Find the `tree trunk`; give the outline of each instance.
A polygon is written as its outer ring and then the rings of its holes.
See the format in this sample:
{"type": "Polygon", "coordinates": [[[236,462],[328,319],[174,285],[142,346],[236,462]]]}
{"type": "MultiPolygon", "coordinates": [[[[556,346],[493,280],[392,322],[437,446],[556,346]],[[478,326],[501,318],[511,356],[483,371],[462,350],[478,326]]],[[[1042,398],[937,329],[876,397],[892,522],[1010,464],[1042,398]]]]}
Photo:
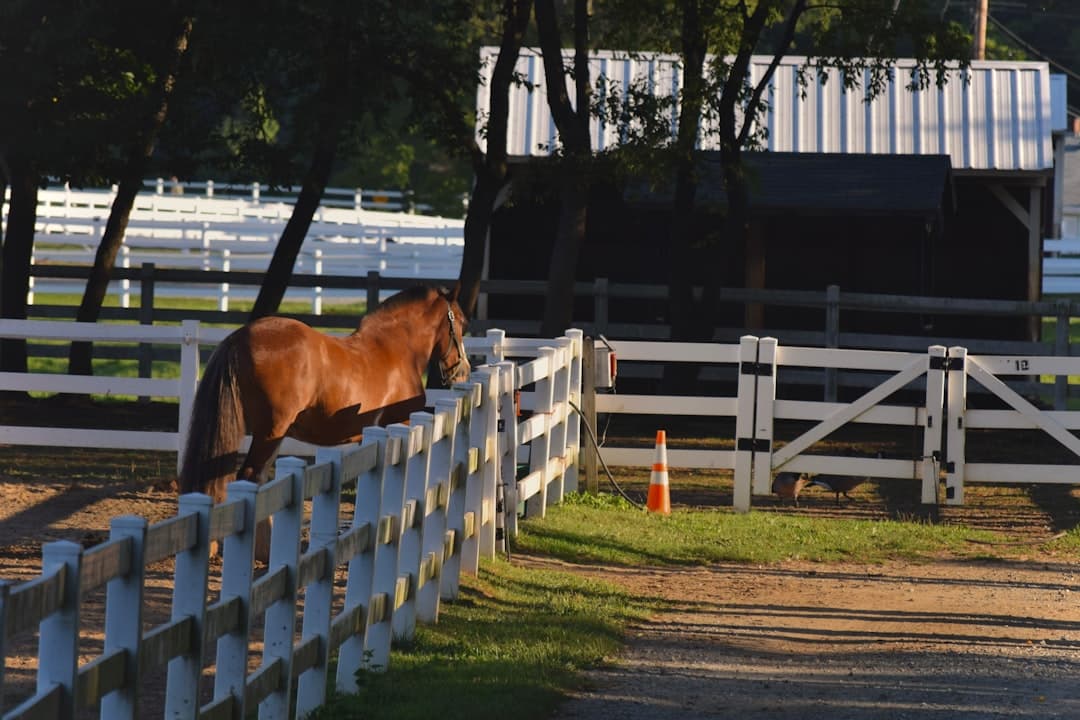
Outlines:
{"type": "Polygon", "coordinates": [[[572,107],[567,94],[562,60],[561,41],[552,0],[536,0],[535,8],[537,24],[543,56],[549,105],[565,151],[562,163],[558,230],[553,245],[548,274],[548,292],[541,332],[546,336],[561,334],[573,321],[573,288],[581,246],[585,238],[589,184],[588,179],[591,145],[589,130],[591,99],[588,63],[588,0],[575,0],[574,7],[575,56],[573,73],[576,101],[572,107]]]}
{"type": "Polygon", "coordinates": [[[472,149],[474,170],[476,178],[465,221],[463,257],[459,277],[460,288],[458,301],[464,312],[471,317],[475,314],[491,220],[496,199],[507,174],[506,140],[509,109],[509,90],[514,78],[514,71],[532,8],[532,0],[503,0],[503,29],[499,54],[492,72],[489,100],[489,115],[487,129],[487,152],[482,155],[475,143],[472,149]]]}
{"type": "MultiPolygon", "coordinates": [[[[40,178],[32,163],[23,158],[9,158],[9,183],[11,191],[7,228],[2,253],[2,265],[0,269],[0,317],[7,319],[25,319],[27,315],[27,298],[40,178]]],[[[27,372],[26,340],[20,339],[7,339],[0,341],[0,370],[7,372],[27,372]]]]}
{"type": "Polygon", "coordinates": [[[581,244],[586,231],[588,189],[583,187],[579,179],[568,173],[562,180],[560,191],[560,211],[558,228],[549,264],[547,301],[541,331],[543,337],[552,337],[561,335],[572,324],[576,273],[581,244]]]}
{"type": "MultiPolygon", "coordinates": [[[[131,147],[125,170],[120,182],[76,317],[79,322],[97,322],[106,295],[114,264],[124,239],[135,197],[141,189],[148,162],[154,151],[157,136],[167,117],[168,107],[183,56],[187,49],[193,22],[191,18],[183,18],[173,39],[169,67],[160,77],[156,90],[158,99],[157,108],[148,118],[143,129],[131,147]]],[[[73,342],[69,356],[69,374],[92,375],[92,344],[88,342],[73,342]]]]}
{"type": "Polygon", "coordinates": [[[309,230],[314,215],[320,204],[332,170],[342,123],[341,115],[335,112],[320,123],[317,145],[290,218],[280,237],[248,321],[276,313],[288,287],[297,257],[309,230]]]}

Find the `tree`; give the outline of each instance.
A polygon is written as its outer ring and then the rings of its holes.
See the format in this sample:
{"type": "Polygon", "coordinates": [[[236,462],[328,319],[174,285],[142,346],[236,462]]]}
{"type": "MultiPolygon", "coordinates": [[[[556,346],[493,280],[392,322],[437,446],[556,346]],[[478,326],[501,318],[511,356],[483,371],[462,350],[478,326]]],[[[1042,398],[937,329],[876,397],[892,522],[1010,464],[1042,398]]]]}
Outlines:
{"type": "MultiPolygon", "coordinates": [[[[673,198],[670,232],[672,263],[669,280],[673,337],[686,340],[711,339],[716,306],[715,291],[725,276],[745,280],[741,268],[748,242],[753,242],[748,172],[743,161],[743,151],[757,147],[754,121],[767,106],[767,90],[775,68],[791,52],[800,51],[810,57],[802,81],[818,67],[840,67],[845,84],[854,88],[867,73],[870,99],[886,86],[885,81],[900,54],[911,55],[918,63],[912,82],[924,86],[943,81],[950,61],[967,62],[969,38],[960,27],[942,18],[939,5],[926,0],[837,0],[771,0],[723,2],[719,0],[660,0],[645,4],[655,16],[677,18],[679,25],[665,32],[652,29],[650,39],[659,49],[676,37],[684,75],[679,92],[680,111],[676,139],[669,145],[673,198]],[[709,118],[718,147],[727,205],[720,242],[694,236],[692,227],[697,191],[696,149],[705,139],[701,118],[709,118]],[[767,71],[753,83],[748,72],[753,55],[770,56],[767,71]],[[704,290],[699,301],[691,290],[704,274],[704,290]]],[[[655,122],[658,106],[632,106],[628,122],[655,122]]],[[[612,0],[607,10],[624,9],[636,3],[612,0]]],[[[615,36],[627,37],[627,28],[614,28],[615,36]]]]}
{"type": "Polygon", "coordinates": [[[499,52],[493,69],[489,91],[490,109],[486,127],[486,153],[481,150],[473,134],[468,143],[468,153],[472,161],[474,184],[464,225],[464,247],[459,279],[460,284],[459,303],[464,311],[471,316],[475,312],[483,268],[485,249],[497,198],[507,179],[507,158],[506,147],[509,110],[509,89],[514,80],[514,71],[532,8],[532,0],[505,0],[503,4],[503,28],[499,52]]]}
{"type": "MultiPolygon", "coordinates": [[[[101,179],[101,168],[108,164],[109,142],[102,142],[118,108],[137,90],[140,81],[128,57],[103,42],[102,7],[94,3],[36,2],[15,2],[0,4],[0,66],[13,72],[5,73],[5,92],[0,95],[0,161],[11,195],[0,273],[0,317],[25,319],[31,257],[33,248],[38,188],[48,175],[76,183],[101,179]]],[[[0,343],[0,370],[26,372],[26,345],[24,340],[6,340],[0,343]]]]}
{"type": "MultiPolygon", "coordinates": [[[[171,36],[163,45],[165,49],[152,72],[156,77],[148,93],[148,109],[141,129],[135,132],[131,140],[117,190],[76,317],[79,322],[96,322],[106,295],[116,257],[122,244],[136,195],[142,188],[148,165],[154,151],[157,135],[165,122],[182,60],[187,50],[194,20],[191,15],[183,13],[182,7],[179,15],[168,13],[163,22],[171,36]]],[[[92,345],[88,342],[73,342],[69,357],[69,372],[73,374],[92,375],[92,345]]],[[[145,25],[141,31],[128,36],[128,38],[144,38],[145,25]]],[[[125,17],[139,16],[136,12],[125,17]]]]}
{"type": "Polygon", "coordinates": [[[571,74],[575,90],[575,104],[571,104],[566,88],[561,36],[552,0],[536,0],[536,18],[543,58],[549,107],[562,144],[560,163],[559,196],[559,219],[548,270],[548,291],[541,331],[544,336],[552,336],[560,333],[571,323],[577,262],[586,229],[588,194],[588,182],[591,148],[589,126],[592,115],[592,95],[589,81],[588,36],[589,19],[588,0],[574,0],[574,60],[571,74]]]}

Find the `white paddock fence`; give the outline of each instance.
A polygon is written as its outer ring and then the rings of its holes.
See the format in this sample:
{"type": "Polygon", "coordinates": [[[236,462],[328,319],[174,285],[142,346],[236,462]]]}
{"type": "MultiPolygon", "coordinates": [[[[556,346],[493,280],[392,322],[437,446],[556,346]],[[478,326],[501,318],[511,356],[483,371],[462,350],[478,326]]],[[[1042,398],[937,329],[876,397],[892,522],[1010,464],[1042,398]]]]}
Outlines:
{"type": "MultiPolygon", "coordinates": [[[[515,534],[518,503],[527,515],[541,515],[577,484],[582,337],[578,330],[554,340],[519,340],[494,330],[484,338],[466,338],[466,349],[490,360],[463,383],[428,395],[435,412],[413,413],[408,424],[366,429],[361,446],[317,449],[314,465],[289,456],[278,460],[274,480],[261,487],[245,482],[230,483],[227,502],[214,506],[204,494],[183,495],[176,518],[150,525],[138,517],[114,518],[110,540],[88,549],[64,540],[44,545],[42,575],[23,584],[0,584],[0,640],[5,648],[20,634],[40,631],[36,692],[8,711],[3,718],[70,718],[81,708],[99,705],[101,718],[136,718],[141,674],[167,664],[166,718],[244,718],[258,706],[259,718],[287,718],[295,688],[295,717],[301,717],[324,702],[330,653],[338,652],[336,686],[344,691],[356,690],[356,670],[386,668],[392,640],[411,638],[417,622],[436,622],[440,600],[457,597],[459,573],[476,573],[480,558],[492,557],[507,534],[515,534]],[[175,556],[172,618],[143,632],[142,601],[146,565],[175,556]],[[89,592],[106,585],[104,650],[94,660],[79,666],[80,602],[89,592]],[[274,520],[268,569],[258,580],[253,573],[254,525],[271,516],[274,520]],[[219,600],[207,604],[209,543],[220,539],[225,543],[219,600]],[[251,630],[259,617],[264,617],[264,649],[258,669],[248,673],[251,630]],[[211,701],[199,707],[203,658],[210,656],[215,666],[211,701]],[[349,566],[342,609],[334,616],[334,570],[349,566]],[[352,519],[341,517],[340,494],[355,486],[356,502],[352,519]],[[515,399],[531,414],[518,420],[515,399]],[[528,462],[529,473],[517,479],[520,461],[528,462]],[[303,614],[297,617],[297,597],[303,592],[303,614]],[[300,538],[307,527],[306,550],[300,538]]],[[[112,392],[185,397],[193,388],[202,328],[188,322],[180,328],[134,328],[2,321],[3,336],[61,337],[60,325],[75,339],[171,342],[183,343],[185,362],[181,381],[46,376],[0,376],[2,389],[95,393],[112,392]]],[[[66,437],[11,436],[5,428],[3,442],[83,446],[177,449],[182,435],[69,431],[66,437]]]]}
{"type": "MultiPolygon", "coordinates": [[[[700,397],[612,394],[596,394],[595,413],[724,418],[729,425],[734,420],[734,449],[726,450],[668,448],[668,465],[675,468],[731,469],[734,473],[734,508],[748,511],[753,496],[770,495],[772,475],[780,470],[902,479],[919,482],[922,503],[937,504],[943,491],[945,504],[963,504],[965,483],[1080,484],[1080,439],[1071,432],[1080,428],[1080,412],[1041,410],[1012,389],[1002,378],[1015,377],[1080,375],[1080,357],[1044,357],[1001,355],[969,355],[964,347],[931,346],[923,353],[781,346],[774,338],[743,337],[739,345],[609,340],[622,368],[629,364],[644,364],[643,372],[656,363],[693,363],[701,365],[701,379],[728,379],[736,395],[700,397]],[[984,429],[1021,432],[1040,429],[1077,457],[1077,464],[1001,463],[974,463],[964,460],[967,434],[984,429]],[[914,431],[923,437],[921,452],[911,458],[865,458],[812,454],[813,445],[849,422],[894,427],[897,437],[909,442],[914,431]],[[817,372],[826,386],[838,371],[864,373],[871,388],[851,403],[779,398],[776,389],[788,375],[817,372]],[[1001,401],[998,409],[968,408],[969,378],[1001,401]],[[779,447],[775,441],[777,420],[807,422],[808,427],[779,447]]],[[[604,446],[600,454],[607,465],[650,466],[653,449],[604,446]]]]}
{"type": "MultiPolygon", "coordinates": [[[[289,202],[260,200],[257,193],[251,198],[161,194],[142,194],[137,196],[117,262],[118,267],[138,267],[146,262],[168,268],[265,272],[293,208],[289,202]]],[[[364,275],[375,271],[386,277],[452,279],[459,273],[463,241],[463,220],[459,219],[367,210],[362,208],[322,206],[317,210],[293,270],[300,274],[364,275]]],[[[92,264],[108,218],[115,192],[62,189],[40,190],[33,259],[34,263],[92,264]]],[[[69,281],[32,279],[29,303],[33,304],[33,291],[81,292],[82,287],[69,281]]],[[[213,288],[222,310],[227,310],[230,297],[254,297],[253,288],[231,288],[226,284],[213,288]]],[[[311,300],[314,314],[320,313],[324,290],[316,287],[305,295],[311,300]]],[[[117,289],[123,308],[130,305],[130,282],[120,281],[117,289]]]]}

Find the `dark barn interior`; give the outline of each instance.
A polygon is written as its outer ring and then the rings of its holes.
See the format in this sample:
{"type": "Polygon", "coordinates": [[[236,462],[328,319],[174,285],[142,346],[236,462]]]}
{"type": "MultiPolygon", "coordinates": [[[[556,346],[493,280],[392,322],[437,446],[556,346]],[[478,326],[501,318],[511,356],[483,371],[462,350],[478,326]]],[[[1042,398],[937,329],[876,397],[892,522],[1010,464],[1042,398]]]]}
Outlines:
{"type": "MultiPolygon", "coordinates": [[[[694,235],[701,240],[696,284],[718,279],[722,286],[823,291],[831,283],[851,292],[1022,300],[1029,299],[1029,231],[987,186],[986,177],[953,175],[948,156],[786,153],[745,153],[751,184],[752,231],[745,252],[725,249],[718,260],[707,244],[721,242],[726,203],[717,154],[701,152],[694,235]]],[[[605,277],[615,283],[668,284],[671,189],[632,179],[623,185],[605,184],[591,188],[587,234],[576,273],[581,282],[605,277]]],[[[545,279],[558,215],[556,196],[529,165],[517,165],[513,201],[495,213],[489,265],[491,279],[545,279]]],[[[941,315],[931,316],[846,310],[841,313],[841,331],[910,335],[1028,339],[1029,324],[1022,319],[941,315]]],[[[757,318],[748,318],[743,306],[721,307],[720,324],[732,328],[821,330],[824,316],[819,308],[767,307],[757,318]]],[[[610,321],[665,325],[668,321],[665,301],[620,300],[611,304],[610,321]]],[[[489,306],[500,310],[491,316],[539,319],[544,311],[538,300],[494,295],[489,306]]],[[[575,319],[592,320],[592,300],[582,296],[575,304],[575,319]]]]}

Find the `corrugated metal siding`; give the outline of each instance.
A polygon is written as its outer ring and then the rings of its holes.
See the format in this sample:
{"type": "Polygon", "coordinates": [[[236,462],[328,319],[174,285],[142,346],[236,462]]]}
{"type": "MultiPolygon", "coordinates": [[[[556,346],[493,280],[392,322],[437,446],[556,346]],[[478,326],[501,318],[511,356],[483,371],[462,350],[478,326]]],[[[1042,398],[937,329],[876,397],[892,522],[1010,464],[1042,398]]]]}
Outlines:
{"type": "MultiPolygon", "coordinates": [[[[1046,62],[974,62],[966,72],[953,71],[946,86],[918,91],[907,90],[913,61],[899,61],[884,91],[870,103],[865,103],[866,78],[859,88],[845,90],[838,70],[829,70],[824,80],[811,71],[805,89],[798,83],[797,72],[808,60],[804,57],[785,58],[770,81],[769,106],[760,118],[767,135],[764,146],[773,151],[950,155],[953,169],[1038,170],[1052,169],[1050,73],[1046,62]]],[[[516,70],[535,87],[531,92],[526,87],[512,87],[507,148],[510,156],[547,155],[558,139],[548,108],[542,61],[538,50],[524,49],[519,57],[516,70]]],[[[677,56],[631,57],[624,53],[597,51],[589,64],[592,78],[606,77],[624,92],[634,81],[644,80],[654,95],[676,95],[682,75],[677,56]]],[[[487,85],[498,48],[482,49],[484,83],[477,94],[478,117],[483,121],[488,109],[487,85]]],[[[603,150],[620,142],[620,128],[592,120],[593,149],[603,150]]],[[[756,82],[763,75],[771,58],[759,55],[752,60],[751,79],[756,82]]],[[[705,125],[699,145],[704,149],[717,148],[705,125]]],[[[677,111],[672,112],[671,125],[673,134],[677,123],[677,111]]]]}

